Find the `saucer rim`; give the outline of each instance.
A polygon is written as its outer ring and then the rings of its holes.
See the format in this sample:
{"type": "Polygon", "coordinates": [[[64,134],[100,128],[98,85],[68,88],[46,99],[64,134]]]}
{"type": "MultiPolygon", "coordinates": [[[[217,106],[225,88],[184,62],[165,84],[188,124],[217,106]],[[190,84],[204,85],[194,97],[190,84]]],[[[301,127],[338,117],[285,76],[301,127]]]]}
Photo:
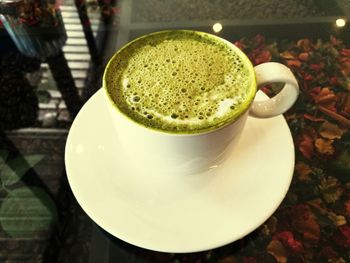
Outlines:
{"type": "MultiPolygon", "coordinates": [[[[71,162],[69,159],[71,152],[68,147],[73,144],[73,131],[79,128],[78,124],[89,109],[89,104],[93,103],[93,100],[99,100],[95,97],[101,96],[102,91],[104,90],[100,89],[86,103],[76,117],[72,125],[68,135],[65,150],[65,162],[67,177],[70,187],[77,201],[82,208],[91,219],[105,231],[109,233],[112,236],[131,244],[145,249],[170,253],[190,253],[203,251],[217,248],[228,244],[238,240],[251,233],[264,223],[278,208],[280,206],[286,195],[292,182],[295,162],[294,144],[291,132],[285,119],[281,115],[279,122],[284,122],[287,128],[288,134],[283,135],[287,137],[289,142],[285,141],[286,147],[289,147],[292,154],[288,159],[290,159],[289,163],[290,169],[288,176],[289,180],[285,182],[285,188],[281,194],[279,200],[275,202],[275,206],[271,206],[268,212],[264,213],[266,215],[261,217],[257,222],[249,228],[245,228],[241,235],[232,235],[232,238],[222,239],[221,242],[217,242],[214,244],[210,244],[210,242],[205,246],[202,245],[197,247],[197,249],[192,248],[187,250],[185,249],[159,249],[153,246],[149,246],[146,244],[142,244],[136,239],[126,235],[120,234],[113,234],[114,231],[104,224],[98,217],[90,213],[89,209],[85,208],[89,205],[80,197],[79,191],[71,182],[72,170],[70,166],[71,162]]],[[[260,96],[266,96],[264,93],[260,96]]],[[[201,174],[201,172],[196,174],[201,174]]],[[[285,177],[287,178],[287,173],[285,177]]]]}

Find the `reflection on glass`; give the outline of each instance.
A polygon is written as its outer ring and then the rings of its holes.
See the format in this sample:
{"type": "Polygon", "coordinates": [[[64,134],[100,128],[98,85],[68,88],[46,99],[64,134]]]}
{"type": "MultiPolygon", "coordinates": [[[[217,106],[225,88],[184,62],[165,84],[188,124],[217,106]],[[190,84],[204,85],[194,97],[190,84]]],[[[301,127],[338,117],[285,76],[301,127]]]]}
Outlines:
{"type": "Polygon", "coordinates": [[[54,3],[44,0],[5,0],[7,1],[0,0],[0,19],[5,28],[19,50],[23,54],[27,56],[39,59],[44,59],[58,55],[67,38],[59,6],[54,3]]]}
{"type": "Polygon", "coordinates": [[[344,19],[340,18],[336,20],[336,26],[339,27],[344,27],[346,25],[346,21],[344,19]]]}
{"type": "Polygon", "coordinates": [[[222,24],[218,23],[215,23],[213,26],[213,31],[217,33],[221,31],[223,28],[222,24]]]}

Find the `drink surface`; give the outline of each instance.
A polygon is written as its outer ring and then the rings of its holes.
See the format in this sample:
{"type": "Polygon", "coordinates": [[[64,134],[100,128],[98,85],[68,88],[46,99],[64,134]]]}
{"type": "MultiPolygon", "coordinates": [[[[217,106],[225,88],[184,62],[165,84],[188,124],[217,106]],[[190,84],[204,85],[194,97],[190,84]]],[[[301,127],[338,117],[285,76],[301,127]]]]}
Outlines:
{"type": "Polygon", "coordinates": [[[108,65],[104,77],[104,84],[112,101],[121,112],[133,120],[140,124],[153,129],[174,133],[198,133],[211,130],[223,126],[233,120],[246,111],[255,95],[256,89],[255,77],[250,62],[238,48],[219,38],[208,34],[192,31],[184,31],[165,31],[137,39],[121,49],[111,60],[108,65]]]}

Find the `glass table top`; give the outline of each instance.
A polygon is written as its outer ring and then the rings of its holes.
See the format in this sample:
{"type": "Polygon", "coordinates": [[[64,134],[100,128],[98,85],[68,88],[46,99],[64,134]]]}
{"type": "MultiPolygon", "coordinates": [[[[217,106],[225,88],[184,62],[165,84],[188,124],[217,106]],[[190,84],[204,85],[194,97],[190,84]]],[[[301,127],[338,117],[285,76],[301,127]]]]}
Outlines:
{"type": "MultiPolygon", "coordinates": [[[[126,262],[163,262],[182,263],[217,262],[224,263],[245,262],[350,262],[350,79],[350,0],[131,0],[107,0],[47,1],[0,0],[0,262],[126,262]],[[107,233],[94,222],[79,205],[69,186],[65,169],[64,152],[69,130],[77,114],[90,97],[100,89],[105,66],[113,54],[129,41],[145,34],[168,29],[183,29],[203,31],[219,36],[233,43],[245,52],[254,65],[271,61],[283,63],[290,68],[297,78],[300,88],[299,98],[293,107],[284,115],[292,135],[295,149],[295,166],[292,183],[284,200],[271,217],[256,230],[239,240],[221,247],[197,253],[165,253],[148,250],[127,243],[107,233]]],[[[261,90],[271,97],[279,90],[278,85],[267,85],[261,90]]]]}

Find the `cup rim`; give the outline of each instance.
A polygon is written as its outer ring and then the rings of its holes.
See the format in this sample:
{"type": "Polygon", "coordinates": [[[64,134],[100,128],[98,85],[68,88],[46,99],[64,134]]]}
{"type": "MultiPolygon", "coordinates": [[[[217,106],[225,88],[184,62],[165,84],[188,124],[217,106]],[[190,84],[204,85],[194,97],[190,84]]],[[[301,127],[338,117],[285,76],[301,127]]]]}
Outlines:
{"type": "Polygon", "coordinates": [[[108,99],[110,106],[114,109],[124,118],[128,121],[140,127],[149,131],[161,134],[177,136],[190,136],[201,135],[211,133],[219,130],[226,127],[235,122],[243,116],[249,109],[255,97],[257,90],[257,84],[256,75],[252,63],[245,53],[235,45],[227,40],[215,35],[208,33],[194,30],[176,29],[172,29],[170,30],[165,30],[149,33],[141,36],[127,43],[118,50],[109,60],[105,68],[102,80],[102,87],[105,91],[105,94],[108,99]],[[157,35],[172,33],[176,32],[182,32],[208,36],[222,42],[235,50],[243,60],[243,61],[248,68],[249,73],[252,78],[250,85],[250,91],[247,96],[247,98],[244,102],[242,108],[243,110],[233,117],[229,119],[223,124],[217,127],[213,126],[203,129],[194,130],[190,132],[186,132],[165,130],[144,125],[138,122],[132,118],[120,109],[112,98],[108,90],[106,80],[106,76],[108,71],[116,57],[124,50],[133,44],[145,38],[148,38],[157,35]]]}

